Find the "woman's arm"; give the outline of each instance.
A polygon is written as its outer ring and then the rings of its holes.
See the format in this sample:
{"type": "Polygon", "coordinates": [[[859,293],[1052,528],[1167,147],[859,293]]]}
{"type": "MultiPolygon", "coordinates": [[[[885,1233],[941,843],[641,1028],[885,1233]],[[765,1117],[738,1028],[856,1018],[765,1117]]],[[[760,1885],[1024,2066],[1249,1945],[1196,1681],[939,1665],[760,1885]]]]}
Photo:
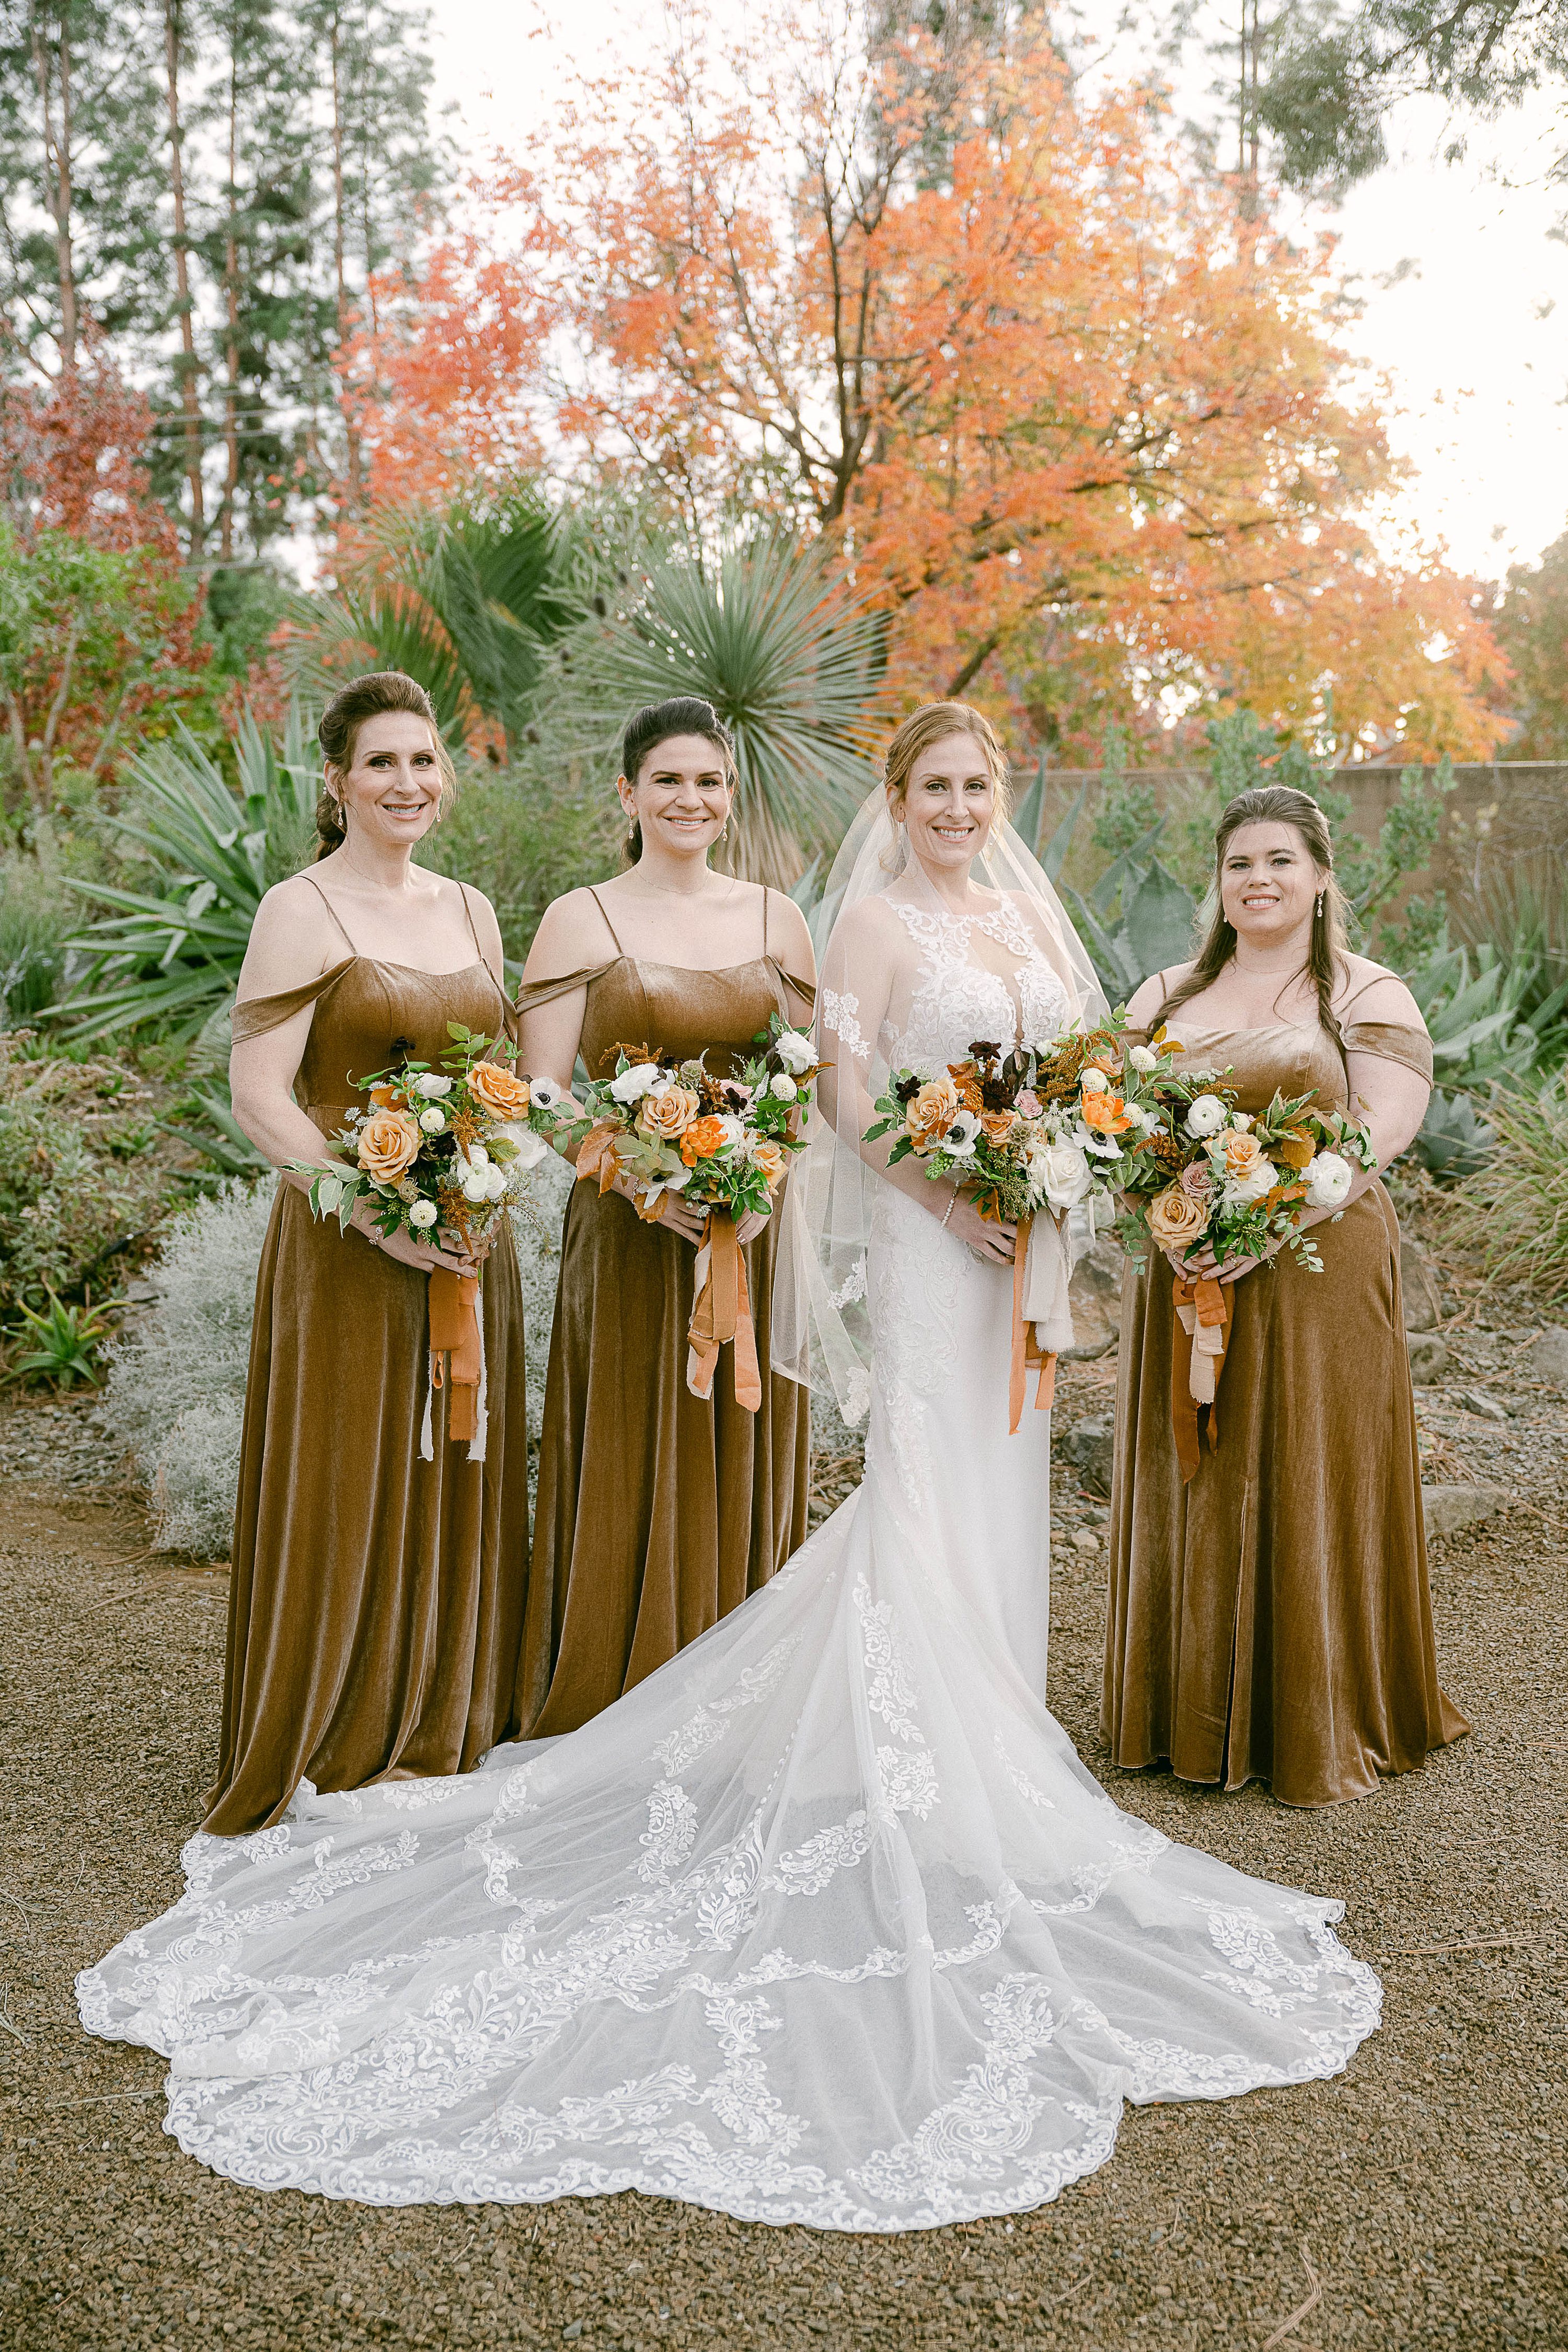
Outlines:
{"type": "MultiPolygon", "coordinates": [[[[321,1132],[293,1098],[292,1092],[314,1014],[313,1003],[277,1027],[234,1044],[228,1066],[236,1122],[290,1185],[308,1194],[312,1178],[288,1167],[292,1160],[326,1171],[332,1168],[321,1132]]],[[[256,916],[237,992],[237,1003],[287,992],[320,977],[336,961],[333,938],[323,913],[306,902],[312,895],[290,881],[275,886],[263,899],[256,916]]],[[[473,1271],[469,1259],[398,1234],[385,1240],[375,1227],[369,1206],[357,1202],[351,1220],[356,1231],[396,1260],[426,1271],[441,1265],[459,1274],[473,1271]]]]}

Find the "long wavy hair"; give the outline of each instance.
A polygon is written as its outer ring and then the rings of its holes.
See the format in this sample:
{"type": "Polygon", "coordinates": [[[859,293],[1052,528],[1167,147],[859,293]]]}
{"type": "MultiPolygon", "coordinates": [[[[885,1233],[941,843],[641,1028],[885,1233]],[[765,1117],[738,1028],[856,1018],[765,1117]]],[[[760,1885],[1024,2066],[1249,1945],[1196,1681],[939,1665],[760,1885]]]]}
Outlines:
{"type": "Polygon", "coordinates": [[[1346,967],[1347,903],[1334,873],[1331,836],[1322,809],[1310,794],[1292,787],[1279,785],[1253,788],[1236,796],[1226,805],[1216,826],[1213,917],[1191,971],[1166,994],[1153,1026],[1165,1022],[1183,1004],[1213,985],[1235,952],[1237,933],[1225,916],[1221,881],[1225,857],[1230,838],[1243,826],[1265,822],[1287,824],[1299,835],[1321,876],[1304,970],[1315,983],[1321,1024],[1337,1044],[1342,1040],[1331,1001],[1346,967]]]}

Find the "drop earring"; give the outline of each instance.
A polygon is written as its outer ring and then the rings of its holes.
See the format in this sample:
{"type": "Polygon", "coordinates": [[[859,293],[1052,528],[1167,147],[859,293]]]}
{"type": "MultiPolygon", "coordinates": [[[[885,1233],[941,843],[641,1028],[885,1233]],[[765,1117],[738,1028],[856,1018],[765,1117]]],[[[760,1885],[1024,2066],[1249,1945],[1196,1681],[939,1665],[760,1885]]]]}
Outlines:
{"type": "Polygon", "coordinates": [[[1317,898],[1316,904],[1316,919],[1321,920],[1323,915],[1324,908],[1324,893],[1320,893],[1317,898]]]}

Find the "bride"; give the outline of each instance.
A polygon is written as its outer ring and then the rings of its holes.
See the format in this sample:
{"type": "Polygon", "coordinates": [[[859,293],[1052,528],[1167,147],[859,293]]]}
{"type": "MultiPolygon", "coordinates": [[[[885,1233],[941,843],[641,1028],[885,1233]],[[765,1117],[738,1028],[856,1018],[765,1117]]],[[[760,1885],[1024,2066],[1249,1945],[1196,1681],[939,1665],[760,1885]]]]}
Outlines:
{"type": "Polygon", "coordinates": [[[1117,1811],[1043,1704],[1047,1603],[1048,1414],[1007,1435],[1011,1236],[917,1173],[869,1166],[856,1144],[887,1067],[958,1058],[974,1040],[1038,1040],[1098,1005],[1092,977],[1045,877],[1002,820],[1003,759],[987,722],[961,705],[934,705],[907,722],[841,858],[820,1019],[827,1113],[791,1185],[778,1351],[803,1374],[813,1352],[849,1408],[870,1405],[864,1484],[761,1591],[592,1723],[556,1740],[498,1748],[474,1774],[323,1795],[305,1784],[287,1821],[250,1836],[189,1841],[184,1899],[78,1979],[87,2028],[168,2055],[169,2129],[189,2153],[237,2180],[384,2204],[534,2200],[636,2189],[770,2222],[885,2232],[1032,2208],[1110,2158],[1123,2102],[1215,2097],[1334,2074],[1378,2021],[1380,1986],[1331,1931],[1342,1906],[1244,1876],[1117,1811]]]}

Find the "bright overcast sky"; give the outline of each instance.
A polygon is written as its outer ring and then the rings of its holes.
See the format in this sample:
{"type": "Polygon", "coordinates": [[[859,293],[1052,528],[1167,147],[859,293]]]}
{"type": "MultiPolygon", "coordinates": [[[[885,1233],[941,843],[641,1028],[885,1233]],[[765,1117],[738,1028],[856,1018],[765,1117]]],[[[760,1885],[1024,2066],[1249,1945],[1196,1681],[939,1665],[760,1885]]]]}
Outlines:
{"type": "MultiPolygon", "coordinates": [[[[1568,527],[1568,247],[1547,235],[1568,207],[1568,196],[1545,186],[1556,109],[1545,103],[1469,131],[1470,159],[1455,166],[1433,160],[1446,129],[1437,109],[1405,109],[1390,127],[1391,166],[1352,194],[1331,223],[1340,237],[1338,263],[1366,305],[1352,339],[1370,371],[1392,379],[1394,445],[1417,466],[1405,509],[1424,541],[1442,540],[1457,567],[1496,578],[1510,562],[1532,558],[1568,527]]],[[[439,100],[455,104],[469,151],[500,144],[521,155],[574,60],[598,67],[632,37],[646,45],[658,14],[645,5],[626,14],[612,0],[552,0],[500,7],[492,0],[432,0],[439,100]]],[[[1131,79],[1141,63],[1134,47],[1110,45],[1110,70],[1131,79]]],[[[745,0],[715,0],[715,15],[738,16],[745,0]]],[[[1085,17],[1112,14],[1089,0],[1085,17]]]]}

